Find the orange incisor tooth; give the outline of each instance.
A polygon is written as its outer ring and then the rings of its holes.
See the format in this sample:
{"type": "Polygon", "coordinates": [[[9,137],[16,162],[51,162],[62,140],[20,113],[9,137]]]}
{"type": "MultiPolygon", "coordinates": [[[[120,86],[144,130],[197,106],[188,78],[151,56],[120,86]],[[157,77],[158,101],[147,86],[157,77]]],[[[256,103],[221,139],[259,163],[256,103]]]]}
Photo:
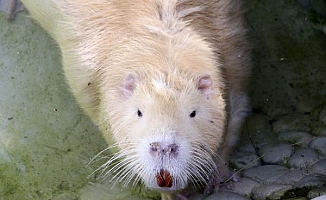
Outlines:
{"type": "Polygon", "coordinates": [[[157,183],[159,187],[170,187],[168,188],[172,187],[172,178],[169,172],[169,171],[161,169],[159,173],[157,173],[156,177],[157,183]]]}
{"type": "Polygon", "coordinates": [[[165,182],[164,178],[163,174],[164,176],[164,171],[162,170],[158,173],[157,173],[156,177],[157,183],[159,187],[164,187],[165,186],[165,182]]]}
{"type": "Polygon", "coordinates": [[[165,186],[170,188],[171,186],[172,188],[172,178],[169,172],[167,171],[166,170],[165,177],[165,186]]]}

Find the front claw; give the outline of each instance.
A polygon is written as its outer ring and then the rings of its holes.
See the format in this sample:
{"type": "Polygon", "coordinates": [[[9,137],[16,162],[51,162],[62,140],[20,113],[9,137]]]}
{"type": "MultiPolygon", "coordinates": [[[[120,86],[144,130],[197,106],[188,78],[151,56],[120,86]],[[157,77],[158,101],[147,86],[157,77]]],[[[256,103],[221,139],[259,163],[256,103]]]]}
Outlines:
{"type": "Polygon", "coordinates": [[[238,182],[240,179],[239,175],[236,173],[231,173],[229,174],[231,175],[226,178],[222,180],[224,181],[220,181],[220,187],[225,186],[227,190],[235,190],[235,187],[234,182],[238,182]]]}
{"type": "Polygon", "coordinates": [[[188,200],[187,196],[190,194],[185,190],[184,190],[179,193],[161,193],[161,200],[188,200]]]}
{"type": "MultiPolygon", "coordinates": [[[[204,190],[204,195],[207,196],[215,192],[216,191],[216,186],[220,184],[217,184],[217,179],[214,175],[213,177],[211,177],[207,185],[204,190]]],[[[219,188],[217,189],[218,191],[219,189],[219,188]]]]}
{"type": "Polygon", "coordinates": [[[237,172],[232,173],[227,166],[228,165],[219,165],[218,170],[218,174],[215,175],[211,177],[207,185],[204,190],[204,195],[208,195],[219,191],[221,187],[226,187],[227,190],[235,190],[234,182],[238,182],[240,179],[240,178],[237,172]]]}
{"type": "Polygon", "coordinates": [[[18,0],[3,0],[5,1],[0,1],[0,10],[5,12],[7,15],[7,20],[9,21],[13,20],[16,13],[24,9],[24,7],[20,1],[18,0]]]}

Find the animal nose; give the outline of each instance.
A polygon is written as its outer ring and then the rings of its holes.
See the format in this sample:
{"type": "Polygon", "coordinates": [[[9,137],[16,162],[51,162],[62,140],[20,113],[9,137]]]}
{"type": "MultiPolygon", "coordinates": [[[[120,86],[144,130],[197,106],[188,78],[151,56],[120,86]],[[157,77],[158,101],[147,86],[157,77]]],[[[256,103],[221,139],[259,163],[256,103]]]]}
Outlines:
{"type": "Polygon", "coordinates": [[[163,155],[164,155],[171,156],[169,155],[177,156],[178,149],[178,145],[174,144],[176,143],[169,144],[165,144],[161,142],[152,142],[154,143],[150,143],[150,152],[152,156],[163,155]]]}

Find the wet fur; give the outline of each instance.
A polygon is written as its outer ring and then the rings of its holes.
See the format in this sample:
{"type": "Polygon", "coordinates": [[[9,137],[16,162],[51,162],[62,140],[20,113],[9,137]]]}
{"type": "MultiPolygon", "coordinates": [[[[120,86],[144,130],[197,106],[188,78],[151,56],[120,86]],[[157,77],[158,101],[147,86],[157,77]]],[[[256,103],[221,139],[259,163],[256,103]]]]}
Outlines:
{"type": "Polygon", "coordinates": [[[250,73],[249,60],[250,48],[246,39],[246,30],[243,25],[243,13],[240,0],[132,0],[79,0],[75,1],[61,0],[54,1],[22,0],[24,4],[36,21],[51,34],[61,48],[65,75],[73,93],[80,105],[91,119],[98,125],[108,144],[117,147],[117,154],[102,167],[105,171],[112,161],[121,160],[120,164],[107,172],[120,171],[117,178],[123,179],[128,183],[134,178],[135,182],[142,180],[147,186],[155,188],[155,171],[151,172],[146,147],[153,141],[169,141],[182,147],[180,153],[182,158],[173,160],[174,165],[166,165],[174,178],[173,186],[170,190],[180,190],[195,179],[208,182],[210,172],[216,171],[214,161],[220,169],[224,165],[214,159],[215,152],[219,150],[220,159],[227,161],[229,154],[237,142],[240,129],[246,115],[250,111],[249,100],[246,94],[247,80],[250,73]],[[198,83],[202,76],[209,76],[214,84],[207,90],[199,87],[198,83]],[[197,109],[198,117],[191,121],[188,114],[197,109]],[[136,117],[139,108],[143,113],[142,119],[136,117]]]}

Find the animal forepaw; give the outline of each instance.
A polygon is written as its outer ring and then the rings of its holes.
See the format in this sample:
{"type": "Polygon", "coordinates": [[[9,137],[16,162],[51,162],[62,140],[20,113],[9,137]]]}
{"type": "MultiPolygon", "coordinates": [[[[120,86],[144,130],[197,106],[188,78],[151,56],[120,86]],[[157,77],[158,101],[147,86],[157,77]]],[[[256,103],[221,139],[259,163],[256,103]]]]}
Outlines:
{"type": "Polygon", "coordinates": [[[169,194],[161,193],[161,200],[188,200],[187,196],[189,195],[188,191],[184,190],[179,193],[169,194]]]}
{"type": "Polygon", "coordinates": [[[228,169],[223,169],[222,172],[221,172],[215,176],[212,177],[209,181],[204,191],[204,195],[208,195],[219,191],[221,187],[225,187],[228,190],[235,190],[234,182],[238,182],[240,179],[239,175],[237,173],[233,173],[228,169]]]}
{"type": "Polygon", "coordinates": [[[227,188],[225,189],[231,190],[235,190],[234,182],[238,182],[240,179],[239,175],[235,173],[229,173],[231,174],[227,177],[223,177],[225,178],[221,179],[220,183],[220,187],[226,186],[225,187],[227,188]]]}
{"type": "Polygon", "coordinates": [[[15,14],[21,10],[25,9],[24,8],[22,4],[19,0],[3,0],[5,1],[0,1],[0,10],[5,12],[6,14],[7,12],[7,20],[10,21],[14,19],[15,14]]]}

